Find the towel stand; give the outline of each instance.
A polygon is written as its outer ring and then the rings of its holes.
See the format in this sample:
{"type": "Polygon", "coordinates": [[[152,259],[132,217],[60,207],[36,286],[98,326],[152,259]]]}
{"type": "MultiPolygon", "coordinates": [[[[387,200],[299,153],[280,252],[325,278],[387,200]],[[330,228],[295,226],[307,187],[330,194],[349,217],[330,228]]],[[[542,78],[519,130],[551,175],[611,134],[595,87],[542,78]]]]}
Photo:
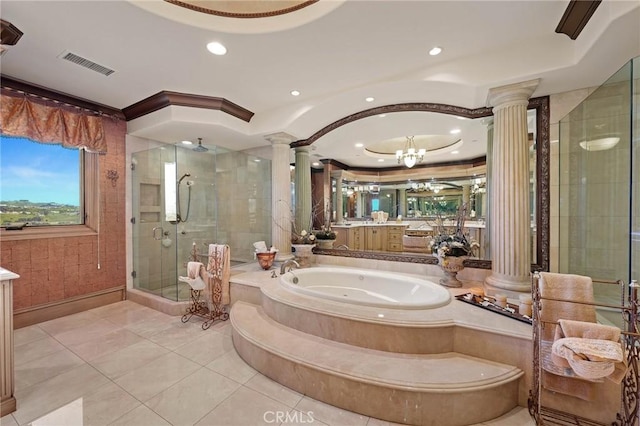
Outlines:
{"type": "MultiPolygon", "coordinates": [[[[217,320],[225,321],[229,319],[229,314],[227,310],[222,304],[222,290],[218,286],[214,286],[211,296],[212,300],[211,309],[206,301],[202,300],[202,290],[198,290],[190,289],[190,295],[191,303],[188,307],[186,312],[180,320],[184,323],[188,322],[194,315],[206,320],[202,324],[202,329],[206,330],[217,320]]],[[[192,261],[199,261],[203,258],[209,258],[210,256],[206,254],[199,254],[195,241],[190,252],[192,261]]]]}
{"type": "Polygon", "coordinates": [[[606,424],[548,407],[545,407],[541,400],[542,388],[542,346],[541,341],[542,331],[547,324],[552,325],[558,323],[540,320],[541,301],[548,300],[621,310],[625,330],[621,330],[628,370],[621,384],[621,399],[620,410],[616,415],[616,421],[612,422],[610,426],[638,426],[640,419],[640,339],[639,324],[640,318],[638,294],[639,286],[635,283],[630,285],[628,290],[622,281],[612,281],[592,280],[596,283],[618,285],[621,293],[621,305],[616,305],[582,302],[560,299],[545,298],[541,297],[539,287],[540,275],[537,271],[532,278],[533,320],[533,385],[529,393],[528,406],[529,413],[535,420],[537,425],[569,425],[606,426],[606,424]]]}

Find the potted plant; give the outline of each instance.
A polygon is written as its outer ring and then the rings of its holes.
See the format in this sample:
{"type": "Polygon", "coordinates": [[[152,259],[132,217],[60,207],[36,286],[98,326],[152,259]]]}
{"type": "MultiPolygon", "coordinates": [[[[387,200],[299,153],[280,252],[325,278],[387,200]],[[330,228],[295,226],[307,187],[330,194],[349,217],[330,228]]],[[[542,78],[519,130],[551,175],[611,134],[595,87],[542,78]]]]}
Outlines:
{"type": "Polygon", "coordinates": [[[337,236],[336,232],[332,230],[330,226],[329,227],[323,226],[321,230],[314,232],[319,248],[324,249],[332,249],[337,236]]]}
{"type": "Polygon", "coordinates": [[[438,235],[434,237],[431,243],[432,252],[436,254],[440,265],[446,276],[439,281],[441,285],[449,287],[461,287],[462,283],[457,278],[456,274],[464,268],[464,260],[474,255],[475,251],[479,246],[477,242],[470,240],[464,232],[464,224],[467,205],[463,203],[458,210],[456,217],[456,230],[452,233],[445,233],[442,224],[442,220],[439,216],[437,227],[438,231],[438,235]]]}

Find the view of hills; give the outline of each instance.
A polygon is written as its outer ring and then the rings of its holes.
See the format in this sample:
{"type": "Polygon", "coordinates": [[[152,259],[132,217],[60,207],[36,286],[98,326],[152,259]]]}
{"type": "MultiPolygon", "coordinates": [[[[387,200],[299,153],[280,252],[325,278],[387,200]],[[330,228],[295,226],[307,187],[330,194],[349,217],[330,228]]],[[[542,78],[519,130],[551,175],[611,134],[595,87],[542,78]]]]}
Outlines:
{"type": "Polygon", "coordinates": [[[31,225],[37,226],[44,225],[61,225],[78,224],[82,223],[79,206],[49,202],[31,202],[27,200],[17,200],[15,201],[0,201],[0,222],[2,227],[13,225],[19,225],[27,222],[31,225]]]}

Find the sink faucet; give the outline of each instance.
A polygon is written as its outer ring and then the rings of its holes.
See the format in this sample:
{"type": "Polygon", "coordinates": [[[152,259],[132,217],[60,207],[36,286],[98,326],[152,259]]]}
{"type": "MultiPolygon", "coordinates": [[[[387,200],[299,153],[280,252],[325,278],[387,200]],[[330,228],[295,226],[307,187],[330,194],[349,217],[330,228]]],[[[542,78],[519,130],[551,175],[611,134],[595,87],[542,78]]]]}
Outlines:
{"type": "Polygon", "coordinates": [[[300,267],[299,263],[292,259],[291,259],[282,263],[281,267],[280,268],[280,275],[281,275],[285,274],[287,266],[288,268],[289,266],[289,271],[291,271],[295,265],[296,268],[300,268],[300,267]]]}

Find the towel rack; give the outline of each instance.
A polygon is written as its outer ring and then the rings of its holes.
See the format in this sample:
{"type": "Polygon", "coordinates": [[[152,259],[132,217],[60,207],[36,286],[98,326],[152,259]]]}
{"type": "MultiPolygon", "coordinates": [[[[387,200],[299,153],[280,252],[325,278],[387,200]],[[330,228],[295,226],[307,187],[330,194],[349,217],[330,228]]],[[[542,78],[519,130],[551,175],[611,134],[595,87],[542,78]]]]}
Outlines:
{"type": "Polygon", "coordinates": [[[542,387],[541,336],[545,325],[558,324],[551,321],[544,321],[540,319],[541,301],[546,300],[620,310],[622,314],[623,326],[621,337],[624,343],[628,370],[621,384],[620,410],[616,415],[616,420],[609,425],[614,426],[638,426],[640,417],[640,380],[639,363],[640,355],[639,308],[638,291],[640,287],[634,282],[627,288],[622,281],[592,280],[596,283],[618,285],[621,293],[620,305],[581,302],[563,299],[541,297],[539,287],[540,275],[537,271],[532,278],[533,320],[533,385],[529,393],[528,406],[529,413],[535,420],[537,425],[569,425],[606,426],[606,424],[555,409],[544,405],[541,399],[542,387]]]}
{"type": "MultiPolygon", "coordinates": [[[[201,299],[201,290],[190,289],[191,299],[191,303],[187,309],[187,311],[180,320],[184,323],[188,322],[193,315],[206,319],[202,325],[203,331],[207,329],[217,320],[225,321],[229,319],[229,314],[227,310],[222,304],[222,290],[217,288],[213,288],[210,295],[212,302],[210,305],[201,299]]],[[[192,261],[198,261],[202,258],[207,258],[212,257],[207,254],[199,254],[196,243],[194,241],[190,255],[192,261]]]]}

